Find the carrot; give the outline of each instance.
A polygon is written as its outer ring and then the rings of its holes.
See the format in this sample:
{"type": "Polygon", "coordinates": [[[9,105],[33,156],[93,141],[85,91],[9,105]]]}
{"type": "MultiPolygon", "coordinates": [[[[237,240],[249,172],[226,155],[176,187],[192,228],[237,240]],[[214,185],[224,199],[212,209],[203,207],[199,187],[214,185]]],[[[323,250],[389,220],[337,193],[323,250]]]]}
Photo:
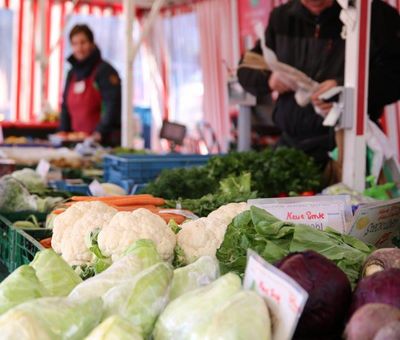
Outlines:
{"type": "Polygon", "coordinates": [[[108,202],[111,204],[115,206],[123,206],[142,205],[151,205],[160,206],[165,204],[165,200],[161,198],[153,197],[140,197],[130,196],[130,197],[122,199],[118,199],[110,201],[108,202]]]}
{"type": "Polygon", "coordinates": [[[182,224],[186,219],[186,217],[181,215],[174,214],[158,213],[157,214],[161,217],[168,223],[173,219],[177,224],[182,224]]]}
{"type": "Polygon", "coordinates": [[[139,195],[134,195],[114,196],[101,196],[97,197],[91,196],[75,196],[71,197],[71,201],[77,202],[84,201],[97,201],[110,202],[116,200],[133,198],[138,199],[142,198],[146,199],[153,198],[153,196],[148,194],[137,194],[139,195]]]}
{"type": "Polygon", "coordinates": [[[51,248],[51,242],[52,238],[50,237],[51,238],[42,239],[40,242],[40,243],[43,247],[49,249],[47,248],[51,248]]]}
{"type": "Polygon", "coordinates": [[[55,209],[57,210],[53,210],[52,213],[53,214],[57,215],[62,213],[66,210],[64,209],[55,209]]]}
{"type": "Polygon", "coordinates": [[[119,211],[133,211],[142,208],[146,209],[153,212],[157,212],[158,209],[153,205],[140,205],[122,206],[117,206],[109,205],[111,206],[119,211]]]}

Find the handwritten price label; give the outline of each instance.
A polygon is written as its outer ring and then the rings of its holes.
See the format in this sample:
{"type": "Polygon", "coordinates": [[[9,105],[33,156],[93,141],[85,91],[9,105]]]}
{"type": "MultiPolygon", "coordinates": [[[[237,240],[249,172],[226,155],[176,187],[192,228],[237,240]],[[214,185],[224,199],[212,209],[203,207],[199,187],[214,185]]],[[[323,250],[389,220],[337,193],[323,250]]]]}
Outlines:
{"type": "Polygon", "coordinates": [[[296,223],[309,225],[319,230],[323,230],[327,227],[333,228],[341,233],[345,233],[347,224],[345,212],[346,206],[344,202],[337,201],[327,202],[309,201],[305,198],[298,198],[297,202],[287,203],[283,198],[282,203],[278,201],[260,200],[251,200],[249,203],[265,210],[279,219],[296,223]]]}
{"type": "Polygon", "coordinates": [[[271,313],[271,318],[273,323],[272,330],[272,340],[287,340],[291,339],[308,298],[308,294],[300,285],[287,275],[275,267],[268,263],[253,251],[249,250],[244,282],[244,289],[254,290],[265,299],[271,313]]]}

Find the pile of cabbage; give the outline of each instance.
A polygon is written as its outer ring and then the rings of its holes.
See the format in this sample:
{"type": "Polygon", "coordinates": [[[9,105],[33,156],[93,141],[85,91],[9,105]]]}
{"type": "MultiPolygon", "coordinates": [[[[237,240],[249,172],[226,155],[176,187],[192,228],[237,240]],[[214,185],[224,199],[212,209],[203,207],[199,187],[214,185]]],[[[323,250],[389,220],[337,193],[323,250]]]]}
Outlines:
{"type": "Polygon", "coordinates": [[[243,291],[239,277],[235,274],[230,273],[220,277],[218,263],[215,258],[207,256],[202,257],[188,266],[173,270],[170,264],[163,262],[153,242],[149,240],[138,240],[130,246],[120,259],[113,264],[106,270],[84,282],[61,257],[51,250],[45,250],[38,253],[31,264],[22,266],[7,277],[0,285],[0,333],[2,339],[30,340],[35,339],[121,339],[146,339],[152,337],[156,340],[169,339],[200,339],[234,338],[253,339],[271,339],[271,326],[269,312],[262,298],[252,291],[243,291]]]}
{"type": "Polygon", "coordinates": [[[41,196],[45,196],[47,185],[44,179],[33,169],[26,168],[21,170],[16,171],[9,175],[4,176],[0,178],[0,211],[3,213],[12,213],[26,211],[36,211],[45,213],[50,211],[59,203],[64,199],[61,197],[39,197],[41,196]]]}

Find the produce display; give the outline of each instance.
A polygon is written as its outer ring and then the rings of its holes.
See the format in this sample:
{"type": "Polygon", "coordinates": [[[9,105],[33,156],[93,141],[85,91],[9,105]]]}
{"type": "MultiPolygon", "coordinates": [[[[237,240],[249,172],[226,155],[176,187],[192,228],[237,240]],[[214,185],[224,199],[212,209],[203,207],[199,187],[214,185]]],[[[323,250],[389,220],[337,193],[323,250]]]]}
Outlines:
{"type": "MultiPolygon", "coordinates": [[[[0,339],[22,340],[50,339],[81,340],[150,339],[159,340],[208,340],[273,339],[281,319],[270,299],[280,301],[281,295],[253,280],[246,286],[246,266],[250,267],[248,250],[252,250],[269,263],[269,270],[278,272],[289,284],[301,286],[307,295],[303,310],[289,304],[299,313],[293,328],[293,339],[400,340],[400,250],[396,248],[378,249],[355,238],[327,227],[322,231],[306,225],[280,220],[266,211],[247,203],[250,198],[313,194],[320,189],[320,171],[309,158],[300,152],[283,148],[261,152],[235,153],[213,158],[203,167],[166,170],[140,194],[128,195],[119,187],[108,183],[102,186],[107,197],[60,195],[47,187],[46,181],[32,169],[21,169],[0,179],[0,215],[15,213],[26,217],[1,232],[12,242],[9,232],[46,231],[46,238],[35,244],[36,256],[26,257],[29,248],[23,248],[24,264],[13,271],[0,283],[0,339]],[[36,217],[42,211],[48,220],[36,217]]],[[[0,243],[0,257],[6,253],[3,239],[0,243]]],[[[358,195],[352,201],[360,203],[369,201],[358,195]]]]}
{"type": "Polygon", "coordinates": [[[281,195],[308,193],[318,190],[321,184],[321,175],[320,171],[311,158],[300,151],[286,148],[280,148],[276,150],[268,149],[262,152],[234,152],[224,156],[212,157],[204,167],[196,168],[164,170],[156,180],[148,184],[141,192],[163,197],[168,200],[168,206],[175,207],[178,203],[183,208],[191,211],[203,218],[222,205],[233,202],[242,202],[254,197],[275,197],[281,195]]]}

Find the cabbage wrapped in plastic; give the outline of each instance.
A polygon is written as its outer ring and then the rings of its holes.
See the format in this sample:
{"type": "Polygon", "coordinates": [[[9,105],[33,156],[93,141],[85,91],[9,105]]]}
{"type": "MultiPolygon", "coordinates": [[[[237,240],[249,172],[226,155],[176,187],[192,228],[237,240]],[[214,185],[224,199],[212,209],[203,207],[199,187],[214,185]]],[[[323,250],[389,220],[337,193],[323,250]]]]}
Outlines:
{"type": "Polygon", "coordinates": [[[248,339],[267,340],[271,339],[271,322],[269,312],[264,301],[257,293],[250,291],[241,291],[233,296],[224,304],[220,306],[213,316],[211,321],[206,328],[205,332],[201,331],[197,334],[192,334],[192,339],[211,340],[218,339],[231,340],[248,339]]]}
{"type": "Polygon", "coordinates": [[[23,265],[18,268],[12,273],[2,282],[0,284],[0,314],[1,314],[18,305],[27,301],[39,298],[48,295],[47,291],[37,278],[35,271],[33,268],[27,265],[23,265]]]}
{"type": "Polygon", "coordinates": [[[52,339],[75,340],[80,340],[89,334],[91,330],[97,326],[101,320],[102,310],[102,303],[101,299],[95,299],[87,301],[83,303],[72,302],[65,298],[51,298],[42,298],[22,304],[10,310],[0,317],[0,335],[1,339],[14,340],[43,340],[52,339]]]}
{"type": "Polygon", "coordinates": [[[58,255],[51,249],[47,249],[37,253],[30,265],[35,269],[37,277],[46,289],[50,296],[67,296],[72,290],[76,286],[82,282],[82,280],[76,272],[58,255]]]}
{"type": "Polygon", "coordinates": [[[174,270],[174,273],[170,295],[170,301],[190,291],[209,284],[214,281],[219,277],[219,265],[217,259],[210,256],[203,256],[193,263],[184,267],[174,270]]]}
{"type": "Polygon", "coordinates": [[[236,274],[228,273],[209,285],[189,292],[177,298],[168,305],[157,321],[153,335],[155,340],[168,340],[166,339],[181,340],[192,339],[192,334],[201,334],[210,323],[216,310],[223,304],[229,301],[241,288],[241,280],[236,274]]]}
{"type": "Polygon", "coordinates": [[[114,263],[107,269],[101,273],[79,284],[70,294],[70,298],[74,300],[81,301],[91,298],[103,296],[108,290],[128,280],[132,280],[135,276],[143,270],[161,261],[161,259],[157,252],[155,245],[151,240],[138,240],[127,250],[126,255],[114,263]]]}
{"type": "Polygon", "coordinates": [[[104,303],[105,317],[115,315],[119,315],[127,320],[140,329],[143,337],[150,335],[157,317],[164,309],[168,301],[169,290],[173,274],[173,271],[170,265],[166,263],[159,263],[138,274],[133,280],[129,280],[113,288],[106,293],[103,298],[104,303]]]}
{"type": "Polygon", "coordinates": [[[0,211],[7,212],[15,212],[37,210],[37,203],[35,197],[30,195],[29,191],[17,180],[8,174],[7,176],[3,176],[0,180],[0,211]]]}
{"type": "Polygon", "coordinates": [[[130,323],[119,316],[111,316],[104,321],[97,327],[93,330],[85,340],[143,340],[143,338],[140,334],[140,331],[134,326],[130,323]]]}
{"type": "Polygon", "coordinates": [[[42,191],[46,189],[46,183],[39,173],[32,169],[28,168],[24,168],[24,169],[16,171],[13,172],[11,176],[19,181],[31,192],[38,192],[42,191]]]}

